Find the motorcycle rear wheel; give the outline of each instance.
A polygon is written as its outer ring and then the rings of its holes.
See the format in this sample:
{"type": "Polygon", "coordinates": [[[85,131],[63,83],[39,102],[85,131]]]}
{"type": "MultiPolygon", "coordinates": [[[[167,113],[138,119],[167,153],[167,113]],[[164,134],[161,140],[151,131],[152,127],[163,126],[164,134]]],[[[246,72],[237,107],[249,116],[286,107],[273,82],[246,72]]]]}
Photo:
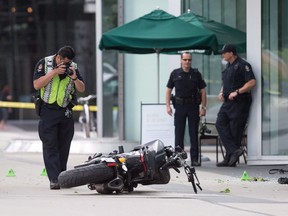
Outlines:
{"type": "Polygon", "coordinates": [[[104,164],[94,164],[92,165],[86,166],[73,169],[61,172],[58,178],[58,182],[59,182],[61,188],[68,188],[80,186],[90,184],[92,183],[97,184],[113,179],[115,177],[115,173],[114,168],[108,166],[104,164]]]}

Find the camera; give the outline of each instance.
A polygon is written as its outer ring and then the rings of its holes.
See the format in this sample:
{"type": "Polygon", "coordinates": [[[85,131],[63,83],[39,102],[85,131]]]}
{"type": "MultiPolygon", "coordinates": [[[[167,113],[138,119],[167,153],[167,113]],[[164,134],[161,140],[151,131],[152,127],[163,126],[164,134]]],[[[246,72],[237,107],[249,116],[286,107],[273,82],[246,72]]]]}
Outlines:
{"type": "Polygon", "coordinates": [[[70,69],[71,63],[66,63],[65,66],[66,68],[65,73],[70,76],[73,75],[73,71],[70,69]]]}

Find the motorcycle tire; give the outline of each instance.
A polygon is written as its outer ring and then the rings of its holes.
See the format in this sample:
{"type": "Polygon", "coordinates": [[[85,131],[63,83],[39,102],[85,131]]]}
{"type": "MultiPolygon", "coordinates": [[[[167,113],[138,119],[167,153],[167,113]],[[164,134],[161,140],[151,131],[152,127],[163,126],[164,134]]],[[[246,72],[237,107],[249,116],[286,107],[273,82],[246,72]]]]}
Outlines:
{"type": "Polygon", "coordinates": [[[58,182],[59,182],[61,188],[68,188],[80,186],[90,184],[92,183],[97,184],[113,179],[115,176],[115,172],[113,167],[108,167],[107,165],[103,164],[93,164],[91,165],[77,168],[61,172],[58,178],[58,182]]]}

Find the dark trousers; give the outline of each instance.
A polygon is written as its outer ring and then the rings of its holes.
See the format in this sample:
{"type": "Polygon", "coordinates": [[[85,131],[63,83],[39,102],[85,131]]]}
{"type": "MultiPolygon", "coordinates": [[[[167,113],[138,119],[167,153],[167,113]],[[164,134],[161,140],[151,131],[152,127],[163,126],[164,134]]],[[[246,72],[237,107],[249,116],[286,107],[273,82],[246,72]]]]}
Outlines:
{"type": "Polygon", "coordinates": [[[243,135],[244,130],[248,119],[251,102],[250,100],[243,100],[239,101],[228,101],[223,103],[219,111],[216,122],[216,127],[222,142],[226,150],[226,155],[230,155],[232,153],[236,150],[240,148],[241,142],[243,135]]]}
{"type": "Polygon", "coordinates": [[[180,146],[183,150],[184,148],[184,137],[185,133],[186,119],[188,119],[188,123],[190,140],[190,153],[191,161],[198,161],[199,150],[198,143],[198,130],[200,118],[199,115],[199,106],[195,104],[186,104],[184,105],[176,104],[175,107],[174,123],[175,129],[175,147],[180,146]]]}
{"type": "Polygon", "coordinates": [[[43,155],[45,167],[48,175],[49,180],[57,180],[60,172],[66,170],[67,164],[70,148],[71,143],[74,133],[74,122],[72,117],[68,118],[65,115],[66,109],[50,109],[42,105],[39,124],[38,128],[39,136],[43,145],[43,155]]]}

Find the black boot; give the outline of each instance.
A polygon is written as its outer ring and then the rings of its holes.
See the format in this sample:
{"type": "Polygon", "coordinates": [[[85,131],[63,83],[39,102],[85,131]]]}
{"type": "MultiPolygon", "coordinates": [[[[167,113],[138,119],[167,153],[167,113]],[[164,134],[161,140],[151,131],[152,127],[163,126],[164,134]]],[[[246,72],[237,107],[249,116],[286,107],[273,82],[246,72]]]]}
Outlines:
{"type": "Polygon", "coordinates": [[[59,186],[58,180],[51,180],[50,183],[50,189],[53,190],[59,190],[60,188],[60,184],[59,186]]]}
{"type": "Polygon", "coordinates": [[[230,158],[227,154],[226,156],[225,156],[223,161],[216,164],[217,167],[228,167],[229,165],[228,166],[230,158]]]}
{"type": "Polygon", "coordinates": [[[230,156],[230,158],[228,164],[229,166],[233,166],[239,159],[239,158],[243,153],[244,152],[240,149],[238,149],[234,151],[230,156]]]}
{"type": "Polygon", "coordinates": [[[195,160],[196,161],[192,161],[191,164],[192,167],[199,166],[200,166],[200,163],[199,162],[195,160]]]}

